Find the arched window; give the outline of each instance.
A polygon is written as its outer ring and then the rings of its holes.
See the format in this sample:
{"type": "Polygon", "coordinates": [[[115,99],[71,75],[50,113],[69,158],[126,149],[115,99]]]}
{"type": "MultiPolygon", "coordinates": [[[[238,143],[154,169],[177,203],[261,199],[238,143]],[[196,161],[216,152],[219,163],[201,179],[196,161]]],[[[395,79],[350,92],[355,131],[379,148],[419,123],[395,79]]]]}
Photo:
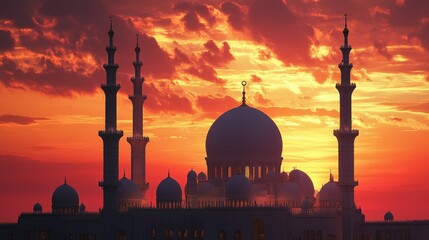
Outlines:
{"type": "Polygon", "coordinates": [[[223,171],[223,166],[220,166],[220,178],[223,179],[223,174],[224,176],[223,171]]]}
{"type": "Polygon", "coordinates": [[[250,180],[250,167],[249,166],[245,166],[245,177],[249,178],[250,180]]]}
{"type": "Polygon", "coordinates": [[[234,234],[234,240],[242,240],[242,231],[240,230],[236,230],[234,234]]]}
{"type": "Polygon", "coordinates": [[[155,228],[152,228],[151,233],[151,238],[154,239],[156,238],[156,232],[155,228]]]}
{"type": "Polygon", "coordinates": [[[265,240],[264,225],[263,221],[259,219],[258,219],[254,221],[253,226],[253,240],[265,240]]]}
{"type": "Polygon", "coordinates": [[[232,177],[232,167],[230,166],[228,166],[227,171],[227,177],[230,178],[232,177]]]}
{"type": "Polygon", "coordinates": [[[218,233],[218,240],[227,240],[225,230],[220,230],[218,233]]]}
{"type": "Polygon", "coordinates": [[[261,178],[262,174],[262,167],[259,165],[258,167],[257,178],[261,178]]]}
{"type": "Polygon", "coordinates": [[[322,240],[322,231],[321,230],[317,230],[317,232],[316,236],[317,234],[316,239],[318,240],[322,240]]]}

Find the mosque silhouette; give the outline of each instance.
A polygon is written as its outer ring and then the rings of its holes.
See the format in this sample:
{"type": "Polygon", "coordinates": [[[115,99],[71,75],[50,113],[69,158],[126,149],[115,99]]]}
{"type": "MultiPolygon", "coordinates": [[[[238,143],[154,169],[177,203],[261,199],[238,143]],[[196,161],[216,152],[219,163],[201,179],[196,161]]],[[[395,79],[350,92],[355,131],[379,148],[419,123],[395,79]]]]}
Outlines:
{"type": "Polygon", "coordinates": [[[140,52],[138,41],[135,49],[136,57],[134,62],[135,76],[131,78],[133,85],[133,95],[129,96],[133,106],[133,136],[126,138],[131,146],[131,180],[124,176],[119,180],[119,141],[124,133],[117,129],[116,112],[116,96],[120,86],[116,81],[116,72],[119,66],[114,59],[116,48],[113,43],[114,32],[110,21],[109,42],[107,47],[108,63],[103,65],[106,72],[106,83],[101,86],[105,94],[105,129],[98,132],[103,141],[103,180],[98,184],[103,190],[103,208],[98,212],[88,212],[75,189],[66,180],[52,194],[51,212],[44,212],[41,204],[35,203],[33,213],[21,213],[16,224],[0,224],[0,239],[63,239],[89,240],[132,239],[153,240],[157,239],[258,240],[392,240],[429,239],[429,221],[395,221],[392,213],[387,211],[382,222],[367,222],[361,209],[355,207],[354,190],[358,183],[354,178],[354,140],[360,132],[352,128],[352,93],[356,85],[350,82],[350,73],[353,66],[348,59],[352,48],[348,42],[347,16],[345,14],[344,42],[340,49],[342,53],[342,61],[338,66],[341,72],[341,81],[335,85],[340,95],[340,127],[332,132],[338,140],[338,182],[331,173],[328,181],[316,195],[312,181],[306,173],[298,169],[294,169],[288,173],[281,170],[282,156],[282,136],[275,122],[263,112],[248,105],[246,101],[245,83],[243,81],[242,104],[218,116],[208,131],[206,141],[206,158],[207,171],[198,173],[192,170],[187,175],[187,181],[183,191],[179,184],[170,174],[157,185],[156,192],[156,206],[148,205],[144,197],[149,185],[146,181],[146,148],[149,138],[143,135],[143,104],[147,97],[141,93],[144,80],[140,73],[142,63],[139,58],[140,52]]]}

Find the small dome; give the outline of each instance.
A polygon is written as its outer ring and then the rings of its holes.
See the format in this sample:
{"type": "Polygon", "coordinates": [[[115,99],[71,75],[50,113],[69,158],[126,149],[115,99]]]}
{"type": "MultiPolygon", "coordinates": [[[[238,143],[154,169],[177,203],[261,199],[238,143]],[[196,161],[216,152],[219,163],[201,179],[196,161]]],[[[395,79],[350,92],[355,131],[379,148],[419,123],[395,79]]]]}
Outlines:
{"type": "Polygon", "coordinates": [[[235,175],[231,178],[230,178],[226,184],[225,193],[226,199],[229,201],[248,201],[252,200],[251,197],[251,184],[249,180],[245,177],[242,175],[235,175]]]}
{"type": "Polygon", "coordinates": [[[295,169],[290,172],[289,177],[289,181],[297,183],[299,185],[303,199],[307,198],[314,198],[314,186],[312,181],[308,175],[304,172],[300,170],[296,169],[295,169]]]}
{"type": "Polygon", "coordinates": [[[119,182],[120,184],[118,188],[118,199],[119,201],[124,200],[141,200],[142,198],[142,194],[139,188],[135,183],[124,176],[119,182]]]}
{"type": "Polygon", "coordinates": [[[289,201],[299,201],[298,203],[298,205],[301,199],[301,192],[299,187],[298,184],[291,182],[288,182],[284,183],[278,184],[277,189],[278,200],[289,201]]]}
{"type": "Polygon", "coordinates": [[[201,171],[198,175],[198,182],[202,182],[207,181],[207,175],[203,172],[201,171]]]}
{"type": "Polygon", "coordinates": [[[64,183],[64,184],[58,187],[54,192],[52,196],[52,208],[54,209],[67,208],[76,208],[76,210],[79,206],[79,198],[78,194],[74,188],[69,185],[65,182],[64,183]]]}
{"type": "Polygon", "coordinates": [[[84,203],[80,203],[82,204],[79,206],[79,211],[80,213],[84,213],[86,210],[86,205],[85,207],[84,203]]]}
{"type": "Polygon", "coordinates": [[[389,222],[394,220],[394,218],[393,214],[389,211],[387,212],[386,212],[384,216],[384,220],[389,222]]]}
{"type": "Polygon", "coordinates": [[[37,213],[41,213],[42,211],[42,206],[38,201],[33,207],[33,212],[37,213]]]}
{"type": "Polygon", "coordinates": [[[214,195],[214,189],[213,185],[206,181],[202,182],[201,181],[198,185],[197,190],[198,197],[213,197],[214,195]]]}
{"type": "Polygon", "coordinates": [[[182,200],[182,190],[178,182],[169,176],[168,177],[161,181],[156,190],[156,196],[157,202],[181,202],[182,200]]]}
{"type": "Polygon", "coordinates": [[[267,182],[277,182],[279,178],[279,174],[273,171],[270,171],[266,176],[266,178],[265,178],[267,182]]]}
{"type": "Polygon", "coordinates": [[[280,174],[279,178],[280,182],[284,182],[288,181],[288,177],[289,178],[287,173],[284,171],[283,170],[280,174]]]}
{"type": "Polygon", "coordinates": [[[276,157],[281,157],[283,144],[281,134],[277,126],[272,119],[260,110],[245,105],[241,105],[226,112],[216,119],[208,131],[206,141],[206,147],[207,157],[241,156],[276,157]]]}
{"type": "Polygon", "coordinates": [[[190,170],[187,175],[187,177],[188,181],[189,179],[194,180],[195,179],[196,180],[197,179],[197,175],[195,171],[194,170],[190,170]]]}
{"type": "Polygon", "coordinates": [[[319,196],[319,201],[335,201],[339,202],[340,200],[340,191],[338,186],[336,182],[332,181],[331,181],[323,185],[323,186],[318,194],[319,196]]]}

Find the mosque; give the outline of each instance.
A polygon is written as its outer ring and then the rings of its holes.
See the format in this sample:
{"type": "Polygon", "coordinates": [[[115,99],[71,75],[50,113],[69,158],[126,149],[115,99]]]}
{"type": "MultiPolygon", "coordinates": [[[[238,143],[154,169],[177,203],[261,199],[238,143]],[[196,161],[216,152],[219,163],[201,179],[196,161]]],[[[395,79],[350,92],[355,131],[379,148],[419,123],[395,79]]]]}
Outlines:
{"type": "Polygon", "coordinates": [[[133,106],[133,136],[126,138],[131,147],[131,180],[125,177],[119,178],[118,159],[119,140],[124,133],[117,129],[116,112],[116,95],[121,86],[116,83],[116,72],[119,65],[113,60],[116,49],[113,43],[114,32],[111,23],[109,33],[109,43],[107,47],[108,63],[103,65],[106,71],[106,83],[101,86],[105,94],[105,129],[98,132],[103,141],[103,181],[98,184],[103,190],[103,208],[98,212],[88,212],[75,189],[66,181],[53,192],[51,211],[46,213],[38,202],[33,206],[33,213],[21,213],[16,224],[0,224],[0,239],[34,239],[119,240],[132,239],[153,240],[157,239],[256,240],[394,240],[429,239],[429,221],[412,221],[402,222],[394,221],[393,213],[387,212],[383,222],[366,222],[361,209],[356,208],[354,201],[354,189],[358,184],[354,177],[354,140],[360,132],[352,128],[351,96],[356,85],[350,82],[350,73],[353,65],[349,61],[349,54],[352,49],[348,42],[347,16],[343,32],[344,42],[341,47],[342,61],[338,66],[341,72],[341,81],[335,85],[340,95],[340,127],[332,132],[338,140],[338,182],[332,175],[316,195],[311,178],[303,171],[294,169],[288,173],[281,170],[282,156],[282,136],[275,122],[263,112],[248,105],[246,101],[245,82],[243,82],[242,104],[218,116],[208,131],[206,141],[206,172],[189,171],[186,184],[183,189],[170,174],[156,186],[156,206],[147,205],[143,199],[149,186],[146,180],[146,148],[149,138],[143,135],[143,106],[146,96],[141,93],[144,80],[140,73],[142,63],[139,58],[140,50],[138,43],[135,49],[136,57],[134,62],[135,76],[131,78],[134,94],[129,96],[133,106]]]}

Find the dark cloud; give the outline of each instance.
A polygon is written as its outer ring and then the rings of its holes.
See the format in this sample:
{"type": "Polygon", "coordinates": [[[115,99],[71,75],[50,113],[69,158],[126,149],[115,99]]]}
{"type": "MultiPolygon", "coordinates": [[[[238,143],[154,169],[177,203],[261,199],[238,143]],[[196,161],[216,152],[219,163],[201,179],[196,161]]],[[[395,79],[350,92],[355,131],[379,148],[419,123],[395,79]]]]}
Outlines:
{"type": "Polygon", "coordinates": [[[245,14],[244,12],[238,4],[231,2],[223,2],[221,6],[220,10],[225,14],[228,16],[228,22],[232,27],[233,29],[238,30],[244,30],[245,26],[245,14]]]}
{"type": "Polygon", "coordinates": [[[183,21],[187,30],[194,31],[198,31],[203,30],[206,26],[201,21],[200,23],[200,18],[205,20],[205,22],[209,24],[207,25],[212,26],[216,21],[215,16],[211,13],[209,8],[203,4],[187,2],[179,2],[174,5],[174,10],[179,12],[186,13],[182,18],[182,22],[183,21]]]}
{"type": "Polygon", "coordinates": [[[429,48],[429,22],[427,22],[425,23],[420,25],[420,28],[418,34],[417,32],[417,37],[419,38],[422,45],[428,52],[429,48]]]}
{"type": "Polygon", "coordinates": [[[229,45],[227,42],[223,42],[221,48],[218,47],[213,40],[208,40],[204,45],[204,47],[208,50],[203,52],[200,59],[208,63],[213,66],[217,67],[226,65],[226,64],[235,59],[233,55],[231,54],[229,45]]]}
{"type": "Polygon", "coordinates": [[[373,45],[375,50],[381,55],[387,58],[387,59],[391,59],[393,57],[391,53],[388,51],[387,47],[387,43],[385,42],[379,41],[375,41],[373,45]]]}
{"type": "Polygon", "coordinates": [[[1,30],[0,31],[0,52],[11,50],[12,50],[15,45],[14,39],[12,37],[11,32],[6,30],[7,31],[1,30]]]}
{"type": "Polygon", "coordinates": [[[34,23],[32,18],[34,15],[34,9],[39,3],[38,1],[28,0],[22,0],[18,1],[11,1],[3,2],[0,8],[0,19],[9,20],[13,21],[15,26],[21,28],[29,28],[34,27],[34,23]]]}
{"type": "Polygon", "coordinates": [[[212,67],[204,63],[200,63],[198,64],[190,67],[185,70],[185,72],[189,74],[197,77],[203,80],[219,84],[224,84],[226,80],[219,78],[218,78],[216,70],[212,67]]]}
{"type": "Polygon", "coordinates": [[[187,55],[179,49],[177,48],[175,48],[174,51],[175,55],[174,60],[176,64],[191,64],[191,61],[187,55]]]}
{"type": "Polygon", "coordinates": [[[0,115],[0,124],[9,124],[9,123],[21,125],[28,125],[33,124],[39,121],[44,120],[48,120],[48,118],[42,117],[32,117],[16,115],[10,115],[4,114],[6,115],[0,115]]]}
{"type": "Polygon", "coordinates": [[[180,96],[173,91],[168,84],[170,83],[161,82],[159,86],[157,86],[153,83],[148,83],[150,84],[145,85],[145,94],[149,95],[144,108],[151,112],[156,113],[169,113],[174,114],[183,113],[190,114],[194,113],[191,102],[188,98],[180,96]]]}
{"type": "MultiPolygon", "coordinates": [[[[29,9],[25,6],[15,13],[19,16],[27,14],[33,17],[33,24],[25,24],[30,27],[24,31],[18,33],[20,45],[25,51],[29,51],[36,56],[45,56],[35,58],[33,66],[23,68],[17,60],[2,57],[1,61],[3,65],[0,74],[0,81],[6,87],[19,87],[23,89],[31,89],[52,95],[69,96],[75,93],[92,93],[106,77],[102,66],[107,60],[105,48],[108,42],[108,37],[107,33],[109,26],[108,16],[113,13],[108,1],[92,0],[60,1],[48,0],[34,4],[28,4],[34,7],[29,9]],[[88,67],[88,57],[90,57],[93,65],[88,67]]],[[[175,62],[165,50],[161,48],[156,39],[145,34],[140,34],[141,59],[144,63],[143,68],[143,75],[152,78],[171,78],[175,71],[175,62]]],[[[134,71],[132,63],[135,57],[134,48],[136,30],[133,22],[115,16],[113,20],[114,38],[114,44],[118,47],[115,56],[115,60],[120,66],[117,76],[130,76],[134,71]]],[[[10,16],[12,24],[19,28],[20,19],[10,16]]],[[[125,81],[123,85],[126,90],[131,87],[131,81],[125,81]]],[[[18,8],[11,3],[13,9],[18,8]]],[[[1,40],[4,34],[0,33],[1,40]]],[[[122,83],[119,77],[117,82],[122,83]]],[[[9,16],[3,13],[3,17],[9,16]]]]}
{"type": "Polygon", "coordinates": [[[309,51],[311,42],[311,40],[314,36],[313,28],[305,23],[301,18],[292,11],[289,8],[282,0],[255,0],[250,6],[248,11],[249,27],[255,39],[260,42],[271,48],[280,59],[287,64],[300,64],[309,63],[310,59],[309,51]]]}
{"type": "Polygon", "coordinates": [[[2,64],[2,71],[0,71],[0,82],[7,87],[24,86],[29,89],[35,90],[52,95],[69,96],[76,92],[87,93],[93,93],[99,86],[104,74],[100,68],[88,76],[80,74],[79,69],[76,71],[68,71],[63,68],[52,63],[52,61],[43,57],[36,60],[43,69],[41,72],[37,72],[33,69],[29,69],[25,72],[18,67],[17,63],[5,57],[0,60],[2,64]]]}

